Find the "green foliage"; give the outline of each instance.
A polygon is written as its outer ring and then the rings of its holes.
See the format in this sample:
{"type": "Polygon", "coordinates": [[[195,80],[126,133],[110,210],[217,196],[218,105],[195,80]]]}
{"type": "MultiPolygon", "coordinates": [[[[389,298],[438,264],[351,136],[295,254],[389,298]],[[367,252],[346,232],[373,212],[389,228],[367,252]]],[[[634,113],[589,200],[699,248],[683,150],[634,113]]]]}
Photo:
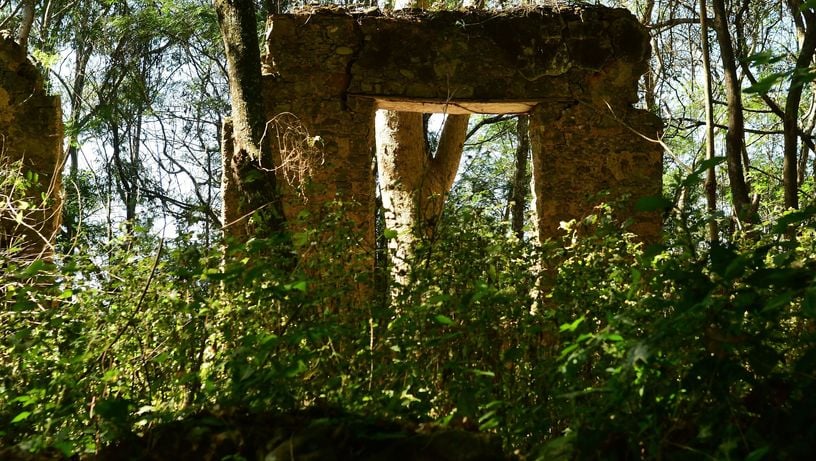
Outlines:
{"type": "MultiPolygon", "coordinates": [[[[364,266],[364,245],[338,204],[316,216],[302,215],[289,241],[303,257],[295,268],[280,265],[281,241],[260,238],[209,252],[187,236],[163,243],[145,235],[114,244],[101,256],[21,263],[3,254],[0,284],[0,441],[35,450],[53,446],[67,454],[87,452],[198,410],[215,407],[290,410],[312,406],[340,406],[356,412],[501,433],[508,447],[537,459],[718,458],[800,458],[813,449],[816,384],[813,323],[816,312],[816,228],[813,208],[789,214],[765,226],[761,237],[742,237],[712,249],[687,238],[668,239],[662,246],[646,247],[614,219],[611,207],[598,207],[596,215],[565,225],[566,238],[537,247],[517,239],[505,225],[466,205],[445,216],[435,240],[417,249],[409,286],[393,288],[388,303],[370,303],[371,273],[364,266]]],[[[678,230],[705,224],[699,219],[671,225],[678,230]]]]}
{"type": "Polygon", "coordinates": [[[644,251],[609,228],[568,248],[553,294],[559,313],[574,312],[562,322],[563,347],[559,360],[567,391],[558,397],[569,401],[568,428],[542,454],[569,447],[570,458],[646,458],[697,459],[703,454],[722,459],[759,459],[768,452],[780,459],[798,459],[813,451],[814,434],[806,423],[816,409],[813,368],[814,340],[810,307],[814,283],[813,212],[785,216],[761,239],[742,239],[724,246],[701,249],[675,245],[644,251]],[[795,242],[780,237],[791,224],[800,236],[795,242]]]}

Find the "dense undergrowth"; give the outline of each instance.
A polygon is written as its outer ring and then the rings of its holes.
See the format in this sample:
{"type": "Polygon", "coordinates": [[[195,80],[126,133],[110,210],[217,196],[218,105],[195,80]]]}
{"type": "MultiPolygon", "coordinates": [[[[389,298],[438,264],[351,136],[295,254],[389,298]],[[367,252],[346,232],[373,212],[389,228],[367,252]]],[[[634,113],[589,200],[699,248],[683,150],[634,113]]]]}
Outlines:
{"type": "Polygon", "coordinates": [[[280,270],[279,242],[258,239],[230,248],[225,263],[222,249],[207,250],[184,235],[165,243],[144,234],[118,242],[105,253],[84,249],[46,261],[20,262],[11,250],[0,257],[0,442],[33,450],[55,447],[67,454],[92,452],[129,434],[206,409],[231,408],[290,411],[309,406],[341,407],[355,413],[471,428],[500,434],[508,450],[535,459],[800,459],[816,447],[816,324],[816,227],[813,209],[793,213],[713,247],[699,241],[704,222],[687,216],[668,223],[664,244],[645,247],[613,219],[607,206],[595,215],[569,225],[564,240],[537,246],[517,240],[507,228],[466,207],[448,215],[436,240],[417,252],[409,287],[391,287],[378,303],[360,301],[378,287],[377,277],[363,271],[349,284],[360,251],[351,228],[335,213],[322,218],[322,229],[295,233],[291,240],[300,254],[312,254],[294,269],[280,270]]]}

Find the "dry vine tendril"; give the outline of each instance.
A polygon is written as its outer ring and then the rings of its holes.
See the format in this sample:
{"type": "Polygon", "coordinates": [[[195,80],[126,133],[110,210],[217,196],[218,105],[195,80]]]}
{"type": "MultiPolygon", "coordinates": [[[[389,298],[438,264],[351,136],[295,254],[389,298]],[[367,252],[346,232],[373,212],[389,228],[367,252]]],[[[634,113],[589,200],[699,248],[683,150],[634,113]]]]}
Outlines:
{"type": "Polygon", "coordinates": [[[280,165],[276,166],[274,170],[281,170],[287,183],[298,190],[303,199],[307,199],[303,187],[307,180],[312,174],[314,168],[324,164],[324,154],[322,149],[323,141],[320,136],[311,136],[298,117],[289,112],[283,112],[267,121],[261,143],[268,134],[271,126],[274,132],[280,154],[280,165]]]}

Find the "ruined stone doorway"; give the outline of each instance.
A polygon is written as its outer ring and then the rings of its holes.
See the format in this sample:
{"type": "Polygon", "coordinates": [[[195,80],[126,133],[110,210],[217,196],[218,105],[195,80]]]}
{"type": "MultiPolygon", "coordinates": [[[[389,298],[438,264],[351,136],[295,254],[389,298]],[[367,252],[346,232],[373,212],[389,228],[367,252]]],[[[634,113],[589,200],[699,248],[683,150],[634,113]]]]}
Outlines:
{"type": "MultiPolygon", "coordinates": [[[[269,120],[283,113],[293,114],[311,135],[320,137],[325,160],[311,178],[322,187],[301,204],[293,197],[290,210],[314,207],[336,198],[355,205],[347,212],[373,246],[375,181],[371,166],[375,115],[378,108],[415,112],[477,113],[529,113],[538,228],[541,239],[559,235],[559,222],[583,216],[593,210],[591,200],[601,191],[609,191],[611,198],[628,196],[632,203],[641,197],[660,194],[662,170],[662,149],[655,141],[662,125],[655,115],[633,107],[638,100],[637,81],[646,70],[650,53],[648,33],[627,10],[584,5],[529,9],[506,12],[475,11],[399,12],[386,15],[379,12],[356,13],[338,9],[315,9],[269,17],[264,68],[264,97],[269,120]]],[[[659,234],[661,216],[635,214],[634,230],[649,239],[659,234]]],[[[231,222],[229,198],[236,187],[225,180],[225,222],[231,222]]]]}

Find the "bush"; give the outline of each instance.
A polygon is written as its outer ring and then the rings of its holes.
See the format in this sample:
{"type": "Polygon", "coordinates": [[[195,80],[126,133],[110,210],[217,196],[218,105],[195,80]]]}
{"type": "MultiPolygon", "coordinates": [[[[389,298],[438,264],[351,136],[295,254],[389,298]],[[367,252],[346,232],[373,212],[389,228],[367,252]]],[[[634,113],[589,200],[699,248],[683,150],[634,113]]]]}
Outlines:
{"type": "Polygon", "coordinates": [[[447,216],[435,241],[417,251],[410,282],[387,301],[364,302],[374,284],[371,272],[359,269],[365,256],[341,210],[327,210],[320,229],[306,226],[289,240],[302,255],[312,248],[321,249],[296,265],[280,264],[287,251],[280,241],[258,239],[226,249],[207,250],[185,237],[166,243],[141,235],[128,245],[116,243],[105,254],[17,264],[6,259],[0,286],[4,306],[0,316],[0,441],[33,450],[56,446],[66,454],[96,451],[111,442],[205,409],[236,408],[290,412],[307,406],[340,407],[358,413],[445,426],[452,425],[498,433],[509,448],[537,459],[697,459],[702,453],[719,458],[802,458],[814,448],[814,315],[816,311],[813,210],[792,214],[765,226],[761,237],[748,236],[713,247],[685,238],[646,248],[602,206],[595,215],[568,225],[565,240],[537,246],[516,239],[506,226],[465,207],[447,216]]]}

